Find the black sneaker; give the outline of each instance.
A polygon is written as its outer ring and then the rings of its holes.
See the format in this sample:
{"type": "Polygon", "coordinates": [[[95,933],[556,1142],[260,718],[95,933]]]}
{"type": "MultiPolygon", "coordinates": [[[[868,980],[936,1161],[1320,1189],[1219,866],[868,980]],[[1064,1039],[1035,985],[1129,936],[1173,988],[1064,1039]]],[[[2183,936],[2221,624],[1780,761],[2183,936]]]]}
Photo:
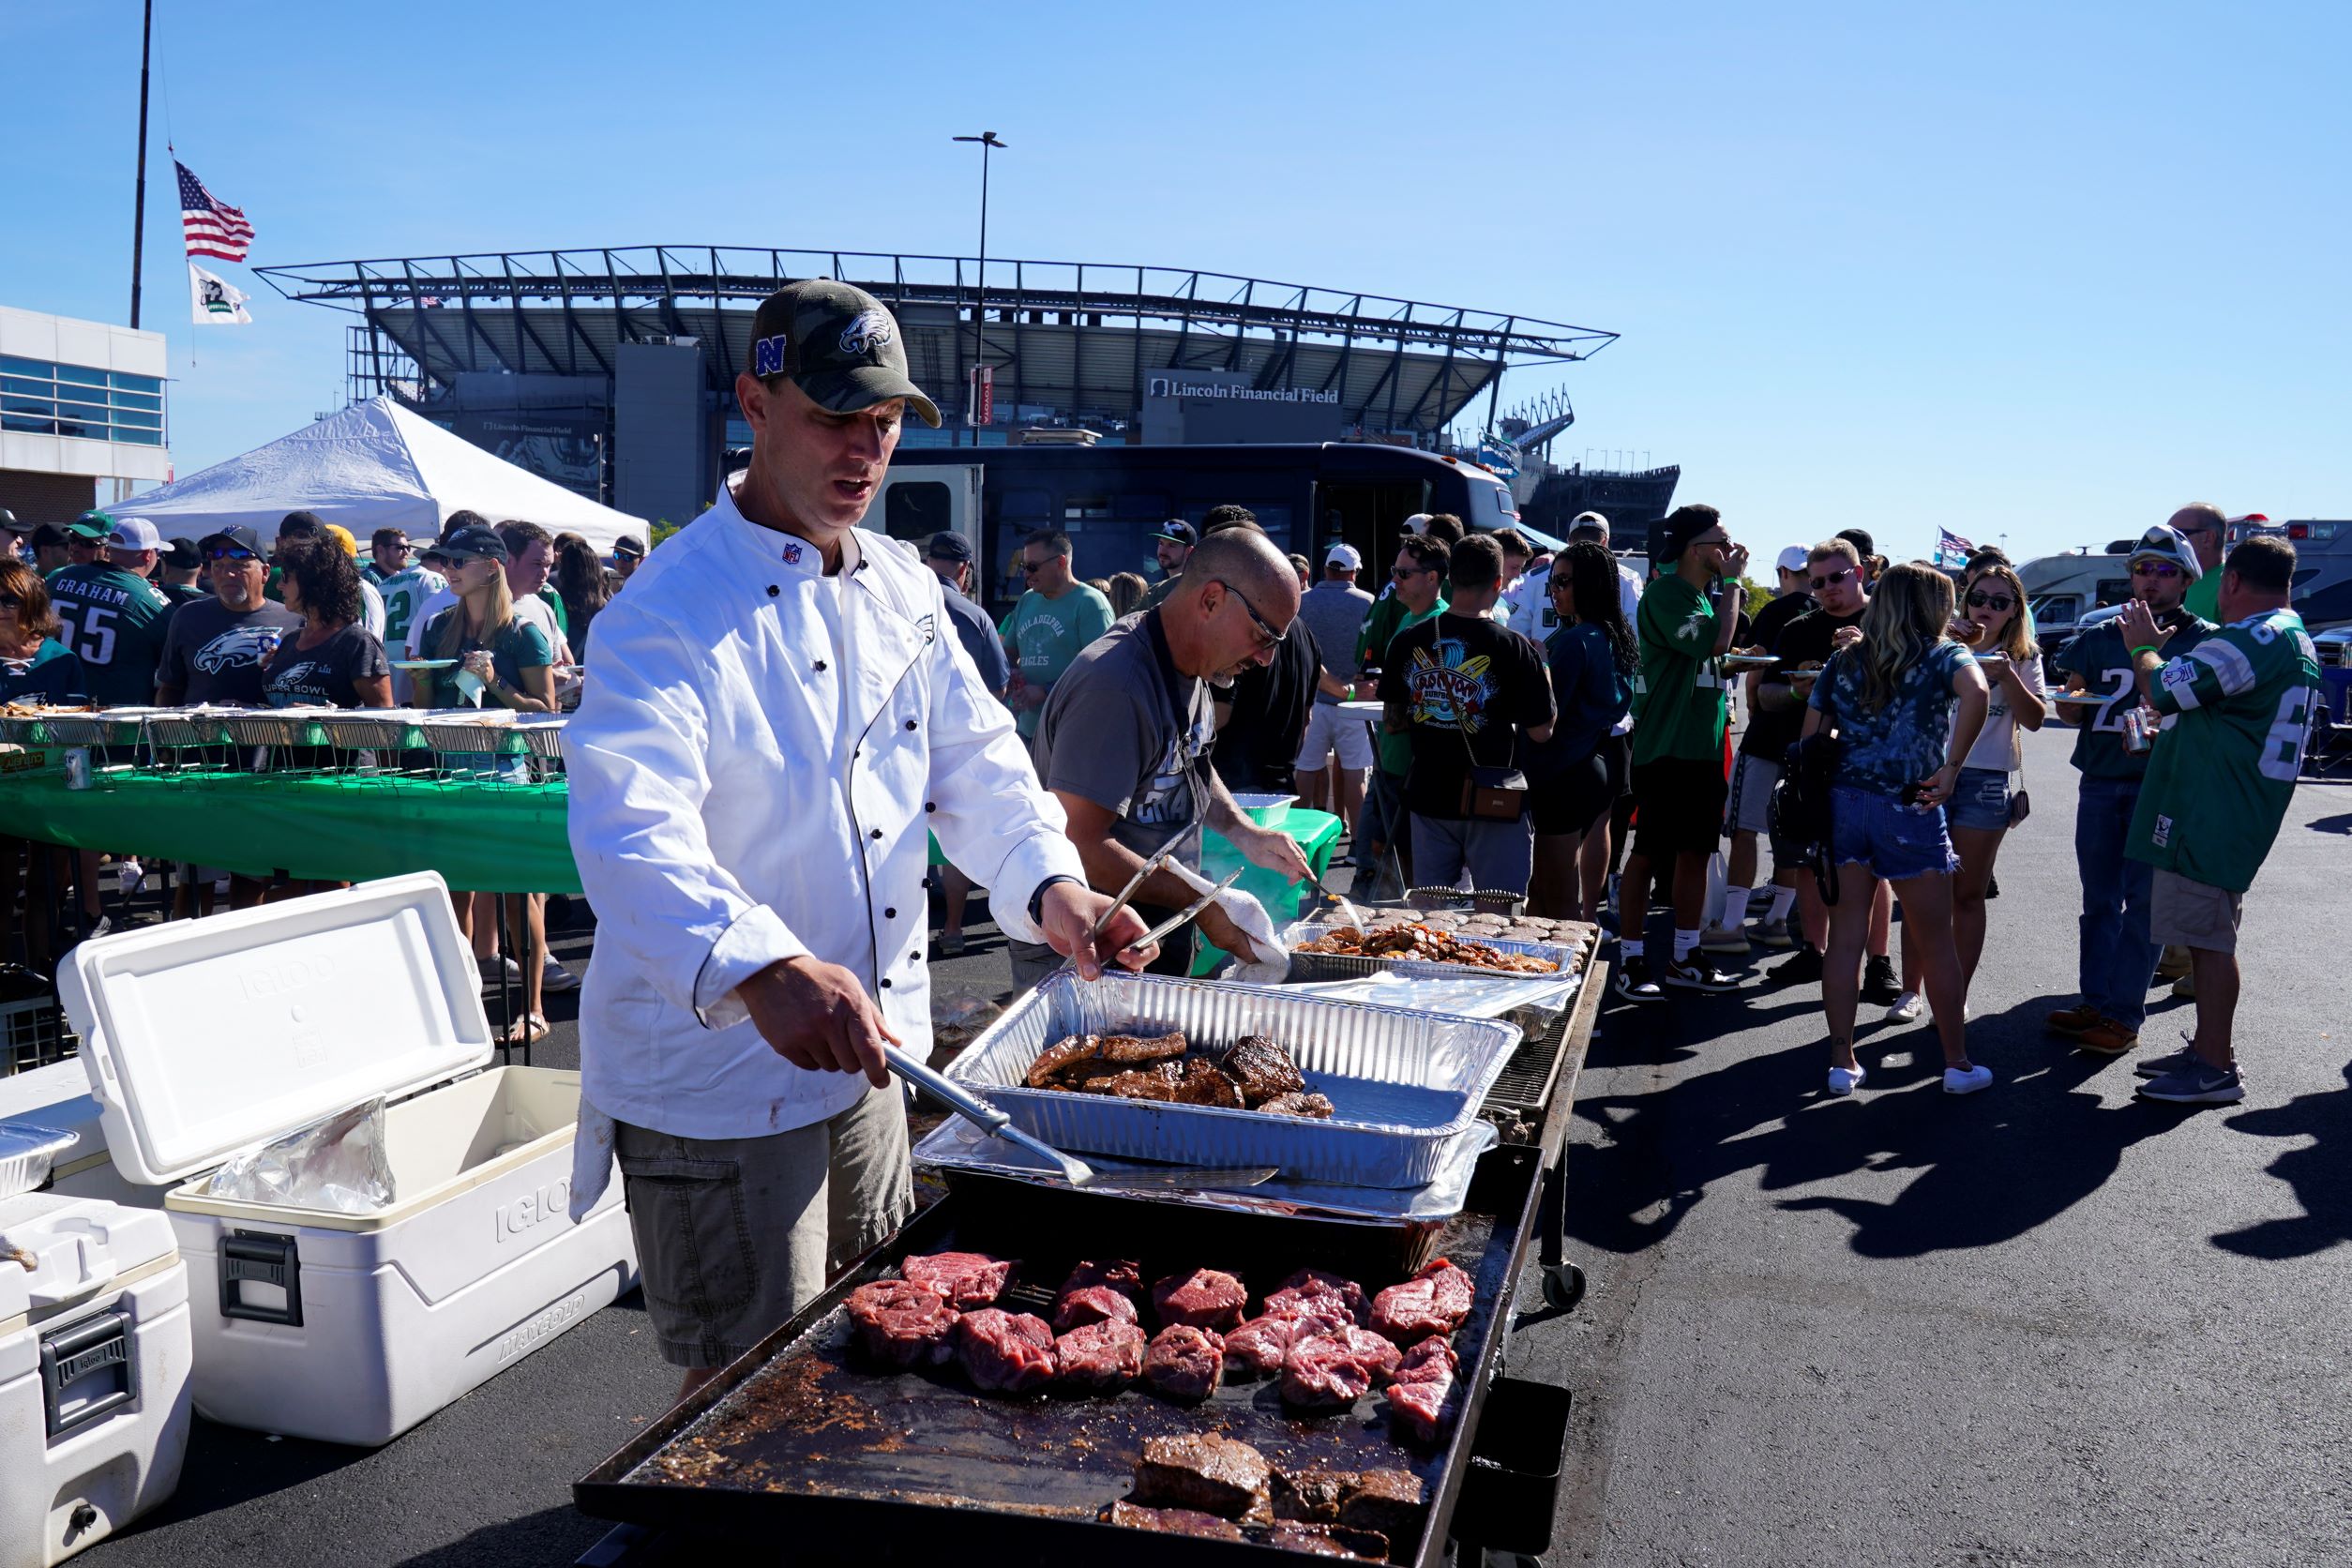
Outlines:
{"type": "Polygon", "coordinates": [[[1998,882],[1997,875],[1988,875],[1985,891],[1983,896],[1986,900],[1998,898],[2000,895],[1998,882]]]}
{"type": "Polygon", "coordinates": [[[1861,1001],[1877,1005],[1892,1005],[1900,998],[1902,989],[1892,957],[1887,956],[1875,956],[1867,958],[1861,991],[1861,1001]]]}
{"type": "Polygon", "coordinates": [[[1696,959],[1695,954],[1695,961],[1685,962],[1669,959],[1663,964],[1660,977],[1666,985],[1711,992],[1726,991],[1737,988],[1738,981],[1711,966],[1696,959]]]}
{"type": "Polygon", "coordinates": [[[1639,1003],[1658,1003],[1666,1000],[1665,992],[1651,975],[1649,960],[1644,956],[1624,958],[1615,977],[1614,984],[1619,994],[1627,1000],[1639,1003]]]}
{"type": "Polygon", "coordinates": [[[1823,979],[1824,961],[1821,950],[1808,945],[1801,946],[1793,957],[1775,967],[1770,972],[1775,980],[1783,984],[1819,985],[1823,979]]]}

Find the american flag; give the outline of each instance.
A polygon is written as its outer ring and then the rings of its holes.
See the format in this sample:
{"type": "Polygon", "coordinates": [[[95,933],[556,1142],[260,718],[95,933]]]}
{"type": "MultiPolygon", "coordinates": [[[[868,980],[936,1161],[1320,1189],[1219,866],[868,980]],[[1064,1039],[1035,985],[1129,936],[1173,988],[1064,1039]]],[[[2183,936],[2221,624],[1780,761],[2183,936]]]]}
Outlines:
{"type": "Polygon", "coordinates": [[[190,256],[205,256],[234,262],[246,260],[255,232],[241,210],[218,201],[190,171],[174,159],[182,208],[187,252],[190,256]]]}

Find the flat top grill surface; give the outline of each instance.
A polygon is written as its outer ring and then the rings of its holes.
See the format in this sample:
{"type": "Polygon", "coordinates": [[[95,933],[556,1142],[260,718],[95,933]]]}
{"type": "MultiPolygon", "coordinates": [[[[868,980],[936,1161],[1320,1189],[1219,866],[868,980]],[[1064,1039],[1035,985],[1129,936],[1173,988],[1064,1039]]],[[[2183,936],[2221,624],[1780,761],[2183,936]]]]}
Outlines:
{"type": "MultiPolygon", "coordinates": [[[[957,1530],[1013,1516],[1081,1533],[1033,1544],[1042,1551],[1135,1542],[1138,1560],[1159,1558],[1161,1539],[1123,1529],[1113,1539],[1089,1534],[1110,1502],[1127,1496],[1145,1438],[1214,1431],[1254,1444],[1277,1470],[1406,1468],[1425,1479],[1441,1550],[1447,1468],[1467,1447],[1517,1266],[1530,1172],[1515,1168],[1483,1184],[1487,1198],[1401,1255],[1397,1233],[1299,1220],[1180,1210],[1010,1183],[963,1184],[721,1380],[730,1386],[699,1412],[691,1407],[622,1451],[580,1484],[580,1502],[591,1514],[651,1524],[761,1520],[815,1522],[809,1509],[827,1500],[848,1505],[832,1518],[863,1521],[867,1554],[909,1560],[958,1540],[957,1530]],[[1461,1413],[1438,1448],[1420,1445],[1389,1422],[1377,1394],[1349,1411],[1310,1416],[1286,1409],[1272,1380],[1223,1387],[1203,1406],[1168,1404],[1138,1387],[1113,1398],[1051,1394],[1011,1398],[976,1393],[954,1365],[907,1372],[872,1367],[854,1346],[842,1302],[856,1284],[895,1275],[905,1254],[954,1249],[1023,1259],[1004,1307],[1049,1315],[1053,1290],[1078,1259],[1142,1256],[1145,1285],[1164,1274],[1201,1265],[1238,1274],[1256,1302],[1301,1266],[1333,1269],[1376,1290],[1409,1275],[1407,1261],[1440,1252],[1471,1274],[1478,1292],[1471,1315],[1456,1334],[1461,1413]]],[[[1426,1543],[1395,1542],[1391,1561],[1436,1560],[1426,1543]]],[[[1214,1542],[1183,1541],[1196,1560],[1214,1542]]]]}
{"type": "Polygon", "coordinates": [[[1569,1026],[1577,1010],[1573,1005],[1555,1015],[1540,1034],[1526,1034],[1508,1061],[1481,1108],[1487,1112],[1508,1112],[1523,1116],[1544,1108],[1549,1100],[1564,1052],[1569,1026]]]}

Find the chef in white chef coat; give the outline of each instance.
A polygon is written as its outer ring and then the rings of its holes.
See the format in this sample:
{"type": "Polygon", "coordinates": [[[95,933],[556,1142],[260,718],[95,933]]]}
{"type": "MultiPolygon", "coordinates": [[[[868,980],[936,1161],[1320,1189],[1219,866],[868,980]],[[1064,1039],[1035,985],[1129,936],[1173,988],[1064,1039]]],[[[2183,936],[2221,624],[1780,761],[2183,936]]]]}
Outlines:
{"type": "Polygon", "coordinates": [[[698,520],[656,549],[597,619],[596,671],[565,735],[571,845],[600,927],[581,1005],[582,1098],[611,1120],[659,1350],[696,1385],[783,1322],[821,1290],[828,1273],[882,1242],[912,1209],[906,1121],[879,1048],[885,1036],[927,1056],[931,1031],[926,962],[927,828],[958,868],[991,892],[992,913],[1007,933],[1073,955],[1088,979],[1106,962],[1148,963],[1141,918],[1123,910],[1093,946],[1088,935],[1111,900],[1088,888],[1059,803],[1040,787],[1009,714],[985,688],[944,609],[940,582],[910,545],[855,527],[878,491],[908,409],[937,427],[938,411],[910,379],[896,321],[870,294],[818,279],[779,289],[755,313],[751,363],[734,388],[755,436],[750,464],[698,520]]]}

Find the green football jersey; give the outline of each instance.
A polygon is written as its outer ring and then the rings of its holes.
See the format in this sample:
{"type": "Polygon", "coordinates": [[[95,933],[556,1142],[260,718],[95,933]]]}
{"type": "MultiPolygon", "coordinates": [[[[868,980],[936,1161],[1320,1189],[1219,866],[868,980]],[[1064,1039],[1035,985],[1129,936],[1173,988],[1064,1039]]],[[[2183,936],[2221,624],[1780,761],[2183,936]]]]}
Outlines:
{"type": "Polygon", "coordinates": [[[47,583],[53,609],[62,625],[57,639],[77,654],[84,668],[87,697],[101,706],[146,705],[154,701],[156,675],[164,641],[171,603],[144,579],[100,562],[61,569],[47,583]]]}
{"type": "Polygon", "coordinates": [[[1721,760],[1727,718],[1726,694],[1714,651],[1717,630],[1716,611],[1710,596],[1671,572],[1653,580],[1643,592],[1637,613],[1640,668],[1635,683],[1632,761],[1638,765],[1662,758],[1721,760]]]}
{"type": "Polygon", "coordinates": [[[2250,887],[2278,832],[2297,781],[2321,685],[2316,652],[2298,614],[2280,609],[2221,628],[2161,669],[2150,701],[2162,713],[2179,716],[2156,739],[2126,849],[2130,856],[2199,882],[2242,894],[2250,887]]]}

